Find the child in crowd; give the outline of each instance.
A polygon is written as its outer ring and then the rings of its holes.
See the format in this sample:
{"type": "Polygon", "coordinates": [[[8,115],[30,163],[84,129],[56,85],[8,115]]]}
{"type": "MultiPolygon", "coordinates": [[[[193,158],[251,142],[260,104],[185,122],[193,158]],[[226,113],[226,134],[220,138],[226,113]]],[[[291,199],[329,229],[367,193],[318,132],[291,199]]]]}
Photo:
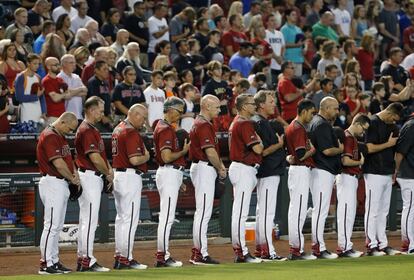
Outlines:
{"type": "Polygon", "coordinates": [[[192,84],[188,83],[183,83],[179,88],[180,95],[183,99],[186,105],[185,107],[186,111],[181,117],[181,128],[187,131],[188,132],[190,132],[191,128],[193,125],[196,114],[194,103],[195,95],[195,88],[192,84]]]}
{"type": "Polygon", "coordinates": [[[163,76],[163,81],[165,86],[164,89],[165,92],[166,98],[174,96],[178,96],[176,89],[176,75],[174,72],[170,71],[168,72],[166,72],[163,76]]]}

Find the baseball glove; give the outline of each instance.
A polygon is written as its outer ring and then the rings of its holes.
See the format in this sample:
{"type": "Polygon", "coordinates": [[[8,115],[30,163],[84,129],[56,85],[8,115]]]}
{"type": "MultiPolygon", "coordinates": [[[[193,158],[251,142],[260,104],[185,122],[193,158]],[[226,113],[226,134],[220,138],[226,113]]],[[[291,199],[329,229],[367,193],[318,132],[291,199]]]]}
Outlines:
{"type": "Polygon", "coordinates": [[[69,189],[70,193],[69,200],[74,201],[75,201],[81,196],[82,192],[83,191],[81,186],[75,184],[69,183],[69,189]]]}
{"type": "Polygon", "coordinates": [[[112,193],[113,189],[113,183],[111,183],[107,180],[105,175],[101,175],[101,177],[103,181],[103,188],[102,192],[105,193],[109,194],[112,193]]]}

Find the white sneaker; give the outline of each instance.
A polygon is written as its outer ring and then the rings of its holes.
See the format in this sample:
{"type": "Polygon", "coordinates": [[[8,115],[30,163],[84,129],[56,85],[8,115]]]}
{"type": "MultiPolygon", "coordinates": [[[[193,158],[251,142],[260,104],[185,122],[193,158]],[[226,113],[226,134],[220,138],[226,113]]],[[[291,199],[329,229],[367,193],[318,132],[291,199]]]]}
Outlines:
{"type": "Polygon", "coordinates": [[[182,267],[183,265],[184,264],[180,261],[177,261],[173,259],[171,257],[169,258],[165,261],[165,266],[168,267],[182,267]]]}
{"type": "Polygon", "coordinates": [[[142,264],[138,262],[135,260],[131,260],[130,263],[130,268],[133,269],[140,270],[144,270],[148,268],[148,266],[144,264],[142,264]]]}
{"type": "Polygon", "coordinates": [[[340,255],[339,253],[339,257],[346,257],[353,258],[357,258],[361,257],[364,253],[360,251],[356,251],[352,249],[349,250],[344,252],[343,251],[340,255]]]}
{"type": "Polygon", "coordinates": [[[393,256],[394,255],[401,255],[401,251],[394,249],[391,247],[388,246],[382,249],[379,249],[387,255],[393,256]]]}
{"type": "Polygon", "coordinates": [[[330,252],[327,250],[323,250],[325,251],[321,251],[319,256],[317,256],[318,258],[323,259],[337,259],[338,257],[339,256],[335,253],[330,252]]]}
{"type": "Polygon", "coordinates": [[[373,248],[371,249],[367,252],[368,257],[369,256],[373,256],[375,257],[384,256],[387,254],[384,252],[377,249],[379,248],[373,248]]]}

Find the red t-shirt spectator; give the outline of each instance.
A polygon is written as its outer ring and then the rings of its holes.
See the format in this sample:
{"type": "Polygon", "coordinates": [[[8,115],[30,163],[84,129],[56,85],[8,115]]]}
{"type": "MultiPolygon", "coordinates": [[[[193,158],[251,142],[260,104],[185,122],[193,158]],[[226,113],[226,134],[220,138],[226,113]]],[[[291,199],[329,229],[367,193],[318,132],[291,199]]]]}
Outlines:
{"type": "Polygon", "coordinates": [[[303,98],[301,96],[294,100],[290,102],[286,101],[285,97],[289,94],[296,93],[297,89],[290,79],[285,78],[287,77],[283,77],[279,80],[278,85],[278,87],[279,99],[281,107],[281,114],[282,118],[288,122],[289,122],[295,118],[297,114],[297,105],[303,98]]]}
{"type": "Polygon", "coordinates": [[[411,26],[404,29],[403,34],[403,44],[405,44],[409,45],[410,48],[414,48],[414,27],[412,26],[411,26]]]}
{"type": "Polygon", "coordinates": [[[43,88],[44,86],[44,91],[47,109],[47,116],[50,117],[54,117],[58,118],[58,117],[65,112],[65,102],[66,101],[62,100],[58,102],[54,102],[50,96],[50,92],[54,92],[61,95],[60,86],[65,83],[62,78],[58,77],[53,78],[48,74],[43,78],[42,82],[43,88]]]}
{"type": "Polygon", "coordinates": [[[370,80],[374,80],[374,53],[363,50],[365,49],[360,48],[356,57],[360,65],[360,71],[362,79],[362,80],[366,81],[370,80]]]}
{"type": "MultiPolygon", "coordinates": [[[[348,105],[348,106],[351,113],[355,110],[357,106],[356,102],[355,102],[348,97],[343,101],[348,105]]],[[[361,105],[358,112],[356,113],[365,113],[365,110],[362,105],[361,105]]]]}
{"type": "MultiPolygon", "coordinates": [[[[233,47],[233,51],[234,53],[239,51],[240,47],[240,43],[247,41],[249,41],[247,37],[244,33],[232,30],[228,30],[230,31],[225,32],[222,37],[221,40],[221,44],[224,50],[226,46],[232,45],[231,46],[233,47]]],[[[225,54],[225,63],[227,64],[230,58],[230,57],[225,54]]]]}
{"type": "MultiPolygon", "coordinates": [[[[264,48],[263,56],[266,56],[273,53],[273,50],[271,46],[267,41],[256,38],[253,38],[251,41],[252,44],[256,44],[257,43],[263,46],[264,48]]],[[[266,59],[265,61],[270,65],[271,59],[266,59]]]]}

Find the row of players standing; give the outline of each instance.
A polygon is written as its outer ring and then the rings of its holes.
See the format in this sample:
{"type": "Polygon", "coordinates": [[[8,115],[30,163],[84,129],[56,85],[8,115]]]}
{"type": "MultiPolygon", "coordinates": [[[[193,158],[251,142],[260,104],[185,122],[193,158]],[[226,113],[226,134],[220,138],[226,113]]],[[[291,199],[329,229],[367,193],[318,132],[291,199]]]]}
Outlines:
{"type": "MultiPolygon", "coordinates": [[[[385,230],[393,178],[396,169],[403,194],[404,205],[402,229],[403,241],[408,252],[414,252],[412,219],[408,210],[412,203],[413,157],[413,120],[409,120],[403,127],[398,142],[392,124],[398,121],[402,106],[395,102],[370,119],[364,115],[357,115],[345,133],[345,138],[340,142],[331,124],[338,114],[338,102],[329,96],[322,100],[318,115],[312,101],[304,100],[299,103],[297,118],[287,127],[285,137],[282,126],[274,125],[268,119],[274,112],[274,92],[261,91],[254,96],[245,94],[238,95],[235,104],[238,113],[230,128],[229,135],[230,159],[229,176],[234,192],[232,219],[232,240],[236,262],[260,262],[264,260],[286,260],[276,254],[271,235],[277,200],[277,187],[285,167],[285,145],[288,151],[290,164],[288,184],[290,193],[289,226],[290,259],[337,258],[337,254],[328,251],[323,240],[324,225],[328,212],[335,175],[341,174],[337,182],[338,194],[338,252],[341,257],[360,257],[362,252],[353,251],[351,239],[356,207],[356,189],[363,164],[367,191],[365,222],[369,255],[395,254],[399,252],[388,246],[385,230]],[[256,186],[258,195],[256,226],[256,251],[254,257],[249,253],[244,236],[251,194],[256,186]],[[302,228],[305,222],[309,189],[311,190],[314,209],[312,217],[312,255],[305,255],[302,228]],[[362,136],[367,131],[367,160],[361,155],[356,137],[362,136]],[[394,161],[394,148],[396,144],[396,167],[394,161]]],[[[45,220],[41,243],[41,265],[39,274],[70,272],[60,262],[58,256],[58,235],[63,225],[69,191],[66,191],[68,181],[83,186],[83,192],[79,200],[80,209],[77,271],[109,271],[98,263],[93,255],[93,246],[102,189],[102,176],[114,184],[114,193],[117,215],[115,226],[116,251],[114,268],[127,268],[144,269],[148,267],[134,260],[132,253],[135,231],[138,223],[142,182],[141,175],[147,171],[148,152],[138,132],[145,122],[148,113],[145,106],[138,104],[131,107],[126,120],[121,122],[114,131],[112,141],[113,167],[109,164],[100,134],[94,125],[101,120],[105,103],[98,97],[91,97],[85,103],[86,118],[78,129],[75,142],[77,153],[76,170],[64,135],[75,130],[77,121],[73,114],[65,113],[40,135],[37,151],[42,178],[39,183],[40,196],[45,206],[45,220]]],[[[174,217],[178,194],[182,184],[185,156],[190,151],[191,166],[190,175],[195,188],[196,208],[194,219],[191,264],[218,264],[207,252],[207,229],[212,210],[216,176],[224,178],[228,175],[222,161],[212,121],[220,113],[220,102],[215,96],[205,95],[201,102],[201,111],[190,133],[191,146],[187,140],[180,148],[174,126],[184,112],[184,101],[175,97],[168,98],[164,105],[164,118],[158,122],[154,132],[155,159],[159,165],[156,175],[156,182],[160,197],[160,211],[157,242],[156,267],[170,266],[179,267],[183,263],[173,259],[168,251],[169,236],[174,217]]]]}

